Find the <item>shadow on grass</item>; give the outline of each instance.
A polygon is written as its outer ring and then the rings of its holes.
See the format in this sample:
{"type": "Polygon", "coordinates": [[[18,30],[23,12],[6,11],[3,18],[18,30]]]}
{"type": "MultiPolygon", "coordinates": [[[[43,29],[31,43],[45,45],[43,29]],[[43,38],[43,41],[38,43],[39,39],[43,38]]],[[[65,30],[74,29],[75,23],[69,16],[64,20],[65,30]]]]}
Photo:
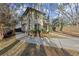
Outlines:
{"type": "Polygon", "coordinates": [[[1,50],[0,51],[0,55],[4,54],[6,52],[16,45],[19,41],[20,40],[17,40],[10,45],[1,50]]]}

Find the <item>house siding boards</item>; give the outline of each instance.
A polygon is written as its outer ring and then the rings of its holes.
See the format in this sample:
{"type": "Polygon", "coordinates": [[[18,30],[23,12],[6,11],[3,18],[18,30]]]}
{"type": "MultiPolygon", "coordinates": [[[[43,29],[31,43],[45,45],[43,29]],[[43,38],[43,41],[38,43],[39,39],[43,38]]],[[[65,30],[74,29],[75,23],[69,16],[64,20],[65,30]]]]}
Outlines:
{"type": "Polygon", "coordinates": [[[25,24],[22,26],[26,28],[25,29],[24,31],[28,31],[26,32],[33,30],[35,30],[35,24],[39,24],[41,26],[39,26],[41,30],[43,27],[43,22],[45,15],[44,17],[45,14],[35,9],[31,8],[27,8],[23,15],[22,16],[22,24],[25,24]],[[30,25],[29,23],[30,20],[30,25]],[[29,27],[30,27],[30,28],[29,29],[29,27]]]}

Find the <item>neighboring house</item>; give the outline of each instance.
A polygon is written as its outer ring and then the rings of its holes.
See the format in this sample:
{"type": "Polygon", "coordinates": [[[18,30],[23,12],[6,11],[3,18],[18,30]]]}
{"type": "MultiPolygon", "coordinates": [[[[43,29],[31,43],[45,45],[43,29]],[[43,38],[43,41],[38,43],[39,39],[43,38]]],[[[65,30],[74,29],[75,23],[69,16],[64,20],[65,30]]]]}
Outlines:
{"type": "Polygon", "coordinates": [[[26,11],[24,13],[21,18],[22,30],[23,31],[27,32],[33,30],[41,30],[43,27],[43,22],[45,18],[45,13],[39,11],[33,8],[27,7],[26,11]]]}

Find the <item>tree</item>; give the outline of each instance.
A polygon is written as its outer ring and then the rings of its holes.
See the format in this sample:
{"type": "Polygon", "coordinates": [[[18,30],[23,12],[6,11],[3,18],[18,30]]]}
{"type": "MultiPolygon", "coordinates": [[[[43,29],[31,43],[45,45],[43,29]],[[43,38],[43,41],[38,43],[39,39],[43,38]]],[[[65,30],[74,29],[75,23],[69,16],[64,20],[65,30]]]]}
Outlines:
{"type": "Polygon", "coordinates": [[[78,22],[79,14],[79,4],[77,2],[76,4],[70,3],[65,4],[67,3],[63,4],[59,4],[58,11],[59,9],[60,15],[61,13],[64,18],[67,17],[65,18],[70,20],[68,20],[71,24],[75,25],[78,24],[79,20],[78,22]]]}
{"type": "Polygon", "coordinates": [[[0,37],[2,40],[4,36],[3,32],[4,34],[4,27],[9,25],[10,18],[11,16],[9,8],[9,5],[4,3],[0,4],[0,37]]]}
{"type": "Polygon", "coordinates": [[[0,23],[4,23],[2,24],[7,25],[9,23],[10,17],[10,15],[11,17],[9,8],[8,4],[0,4],[0,23]]]}
{"type": "Polygon", "coordinates": [[[75,25],[77,25],[79,22],[79,4],[78,3],[74,4],[76,3],[72,4],[74,3],[62,3],[64,4],[59,4],[58,7],[58,11],[59,17],[60,21],[59,19],[61,25],[59,26],[61,26],[60,31],[61,29],[62,28],[64,23],[67,22],[70,24],[75,25]]]}

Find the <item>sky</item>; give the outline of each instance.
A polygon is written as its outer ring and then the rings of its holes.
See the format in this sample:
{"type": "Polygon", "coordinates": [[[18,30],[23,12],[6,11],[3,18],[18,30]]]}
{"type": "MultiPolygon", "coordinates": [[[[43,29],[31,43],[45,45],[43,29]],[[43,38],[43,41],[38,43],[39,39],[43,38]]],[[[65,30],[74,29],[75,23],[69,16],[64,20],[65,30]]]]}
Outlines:
{"type": "MultiPolygon", "coordinates": [[[[58,6],[58,4],[56,3],[43,3],[41,7],[39,8],[43,8],[38,10],[41,11],[45,13],[46,13],[47,17],[49,14],[50,19],[55,18],[57,15],[56,11],[58,6]]],[[[33,7],[33,4],[35,3],[27,3],[21,4],[21,5],[17,3],[15,4],[16,3],[11,3],[10,6],[11,9],[16,9],[16,13],[21,16],[27,8],[28,7],[33,7]]]]}
{"type": "Polygon", "coordinates": [[[56,9],[57,11],[58,5],[59,4],[52,3],[48,4],[50,3],[46,4],[45,3],[44,8],[48,10],[48,13],[46,14],[49,14],[50,18],[53,18],[57,16],[56,9]]]}

